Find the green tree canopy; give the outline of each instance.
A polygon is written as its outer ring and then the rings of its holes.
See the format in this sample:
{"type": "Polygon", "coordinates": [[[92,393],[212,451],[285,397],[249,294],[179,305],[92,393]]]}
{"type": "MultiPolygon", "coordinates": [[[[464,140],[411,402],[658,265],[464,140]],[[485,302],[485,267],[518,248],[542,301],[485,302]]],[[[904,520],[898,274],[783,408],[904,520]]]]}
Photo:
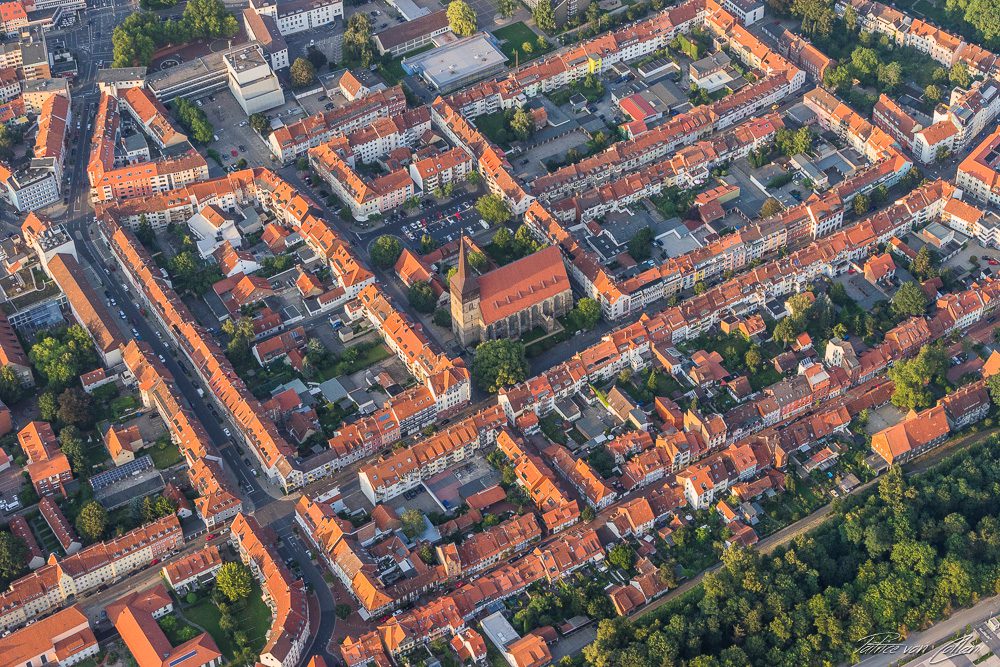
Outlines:
{"type": "Polygon", "coordinates": [[[584,297],[579,299],[570,314],[570,318],[579,329],[588,331],[594,328],[600,320],[602,316],[602,310],[600,304],[595,300],[589,297],[584,297]]]}
{"type": "Polygon", "coordinates": [[[108,518],[107,511],[96,501],[91,500],[82,507],[76,519],[76,527],[77,531],[83,538],[89,542],[94,542],[98,541],[103,537],[107,524],[108,518]]]}
{"type": "Polygon", "coordinates": [[[779,201],[773,197],[768,197],[764,202],[760,209],[759,216],[760,218],[765,219],[778,214],[783,210],[783,208],[779,201]]]}
{"type": "Polygon", "coordinates": [[[462,37],[471,36],[477,30],[477,19],[475,11],[463,0],[451,0],[448,5],[446,14],[448,19],[450,28],[457,36],[462,37]]]}
{"type": "Polygon", "coordinates": [[[934,405],[933,387],[935,383],[944,383],[948,365],[945,353],[941,345],[929,345],[923,347],[914,359],[897,361],[888,371],[888,376],[894,383],[894,392],[891,399],[893,404],[905,410],[920,410],[934,405]]]}
{"type": "Polygon", "coordinates": [[[231,602],[236,602],[248,598],[252,591],[252,574],[249,568],[243,563],[232,561],[223,564],[216,574],[216,585],[220,592],[231,602]]]}
{"type": "Polygon", "coordinates": [[[550,0],[538,0],[532,12],[533,19],[537,27],[543,31],[549,33],[555,32],[557,26],[554,9],[550,0]]]}
{"type": "Polygon", "coordinates": [[[496,393],[500,388],[521,382],[527,378],[528,366],[525,357],[523,344],[512,340],[503,339],[486,341],[479,344],[476,349],[471,369],[473,377],[480,388],[490,393],[496,393]]]}
{"type": "Polygon", "coordinates": [[[401,241],[396,236],[386,235],[380,235],[372,244],[370,252],[372,262],[376,265],[382,268],[393,266],[398,259],[403,249],[401,241]]]}
{"type": "Polygon", "coordinates": [[[900,318],[911,316],[923,315],[926,310],[928,303],[927,297],[919,286],[911,282],[907,282],[902,284],[892,297],[890,305],[892,312],[900,318]]]}
{"type": "Polygon", "coordinates": [[[431,313],[435,308],[437,301],[434,291],[429,283],[425,281],[414,281],[408,289],[408,298],[409,302],[418,312],[425,313],[431,313]]]}
{"type": "Polygon", "coordinates": [[[29,558],[27,546],[23,540],[5,530],[0,532],[0,586],[6,587],[11,582],[27,572],[28,568],[27,564],[29,558]]]}
{"type": "Polygon", "coordinates": [[[487,223],[491,225],[497,225],[506,223],[511,219],[512,213],[510,208],[506,201],[494,194],[489,194],[481,197],[477,200],[476,209],[487,223]]]}
{"type": "Polygon", "coordinates": [[[654,237],[652,229],[648,227],[643,227],[633,236],[628,243],[628,251],[630,256],[637,262],[641,262],[650,258],[652,254],[653,242],[654,237]]]}
{"type": "Polygon", "coordinates": [[[301,57],[297,57],[290,67],[290,75],[293,86],[297,88],[304,88],[314,83],[316,79],[316,74],[314,65],[308,59],[301,57]]]}
{"type": "Polygon", "coordinates": [[[358,12],[351,15],[346,26],[342,42],[342,51],[346,59],[357,62],[360,66],[365,68],[369,67],[374,59],[374,52],[371,41],[372,31],[371,23],[366,13],[358,12]]]}
{"type": "Polygon", "coordinates": [[[80,374],[92,369],[98,363],[92,340],[87,331],[80,325],[74,324],[64,329],[53,329],[39,335],[29,351],[29,357],[35,368],[51,387],[58,389],[76,381],[80,374]]]}
{"type": "Polygon", "coordinates": [[[4,366],[0,371],[0,401],[9,406],[16,404],[27,394],[27,389],[22,383],[21,378],[14,370],[12,366],[4,366]]]}
{"type": "Polygon", "coordinates": [[[402,531],[408,538],[413,539],[422,533],[425,527],[425,522],[424,515],[418,510],[413,508],[409,508],[400,515],[400,519],[402,526],[402,531]]]}

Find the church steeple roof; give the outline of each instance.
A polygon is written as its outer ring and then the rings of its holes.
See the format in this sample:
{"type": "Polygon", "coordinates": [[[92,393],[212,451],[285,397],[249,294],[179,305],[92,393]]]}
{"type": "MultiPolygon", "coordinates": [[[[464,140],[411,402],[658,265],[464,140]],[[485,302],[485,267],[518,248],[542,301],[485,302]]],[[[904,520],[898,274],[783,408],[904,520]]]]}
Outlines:
{"type": "Polygon", "coordinates": [[[451,279],[451,288],[453,293],[457,293],[463,300],[475,296],[478,291],[478,278],[473,272],[469,264],[466,252],[466,239],[463,235],[460,240],[459,255],[457,267],[458,271],[451,279]]]}

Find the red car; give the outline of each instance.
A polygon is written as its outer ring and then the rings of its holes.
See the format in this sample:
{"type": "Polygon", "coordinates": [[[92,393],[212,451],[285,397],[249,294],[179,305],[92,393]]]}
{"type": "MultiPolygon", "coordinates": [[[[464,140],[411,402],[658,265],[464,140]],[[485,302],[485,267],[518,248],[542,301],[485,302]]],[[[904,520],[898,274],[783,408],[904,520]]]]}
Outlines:
{"type": "Polygon", "coordinates": [[[994,266],[1000,264],[1000,262],[999,262],[995,259],[990,258],[989,260],[988,258],[988,264],[994,266]]]}
{"type": "Polygon", "coordinates": [[[160,563],[160,559],[156,558],[151,561],[150,565],[154,566],[160,563]]]}
{"type": "Polygon", "coordinates": [[[206,537],[206,541],[210,541],[216,538],[217,536],[217,534],[210,534],[206,537]]]}

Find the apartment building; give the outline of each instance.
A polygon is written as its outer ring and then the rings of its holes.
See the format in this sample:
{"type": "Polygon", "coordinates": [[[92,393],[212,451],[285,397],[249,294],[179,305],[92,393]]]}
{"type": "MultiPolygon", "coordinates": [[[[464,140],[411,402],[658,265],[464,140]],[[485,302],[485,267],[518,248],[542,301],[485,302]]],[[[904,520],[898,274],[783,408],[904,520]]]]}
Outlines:
{"type": "Polygon", "coordinates": [[[279,2],[275,0],[251,0],[250,9],[262,16],[267,16],[273,19],[281,35],[285,36],[331,24],[339,17],[344,17],[343,0],[294,0],[279,2]]]}

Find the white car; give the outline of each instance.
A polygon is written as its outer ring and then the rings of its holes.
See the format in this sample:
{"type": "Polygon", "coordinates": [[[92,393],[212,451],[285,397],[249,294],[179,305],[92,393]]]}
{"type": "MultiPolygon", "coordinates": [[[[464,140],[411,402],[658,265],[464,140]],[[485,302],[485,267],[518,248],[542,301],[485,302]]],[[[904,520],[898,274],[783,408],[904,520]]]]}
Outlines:
{"type": "Polygon", "coordinates": [[[225,427],[224,426],[223,431],[226,437],[231,437],[231,431],[227,428],[229,427],[225,427]]]}
{"type": "Polygon", "coordinates": [[[162,354],[158,354],[158,356],[159,360],[163,363],[165,363],[166,359],[165,358],[162,354]]]}

